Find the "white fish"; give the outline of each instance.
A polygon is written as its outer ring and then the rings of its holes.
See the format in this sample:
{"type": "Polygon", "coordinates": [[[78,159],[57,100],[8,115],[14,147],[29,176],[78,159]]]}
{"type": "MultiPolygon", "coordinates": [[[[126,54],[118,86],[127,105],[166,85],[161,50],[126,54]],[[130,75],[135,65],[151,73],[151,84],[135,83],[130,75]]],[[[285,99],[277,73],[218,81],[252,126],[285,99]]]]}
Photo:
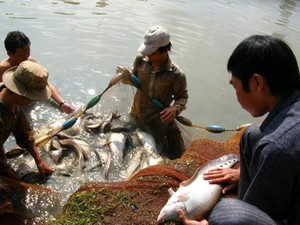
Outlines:
{"type": "Polygon", "coordinates": [[[230,168],[239,160],[238,156],[233,154],[229,154],[221,157],[215,160],[209,162],[201,167],[199,167],[193,176],[189,179],[180,183],[179,189],[175,193],[172,189],[168,189],[171,196],[167,203],[161,210],[157,220],[158,225],[168,221],[179,222],[178,214],[177,213],[178,209],[182,209],[184,212],[187,218],[199,220],[205,218],[207,215],[219,200],[221,196],[222,186],[219,184],[209,184],[209,182],[203,179],[203,173],[216,168],[230,168]]]}
{"type": "Polygon", "coordinates": [[[104,172],[104,176],[107,180],[108,179],[108,175],[111,165],[112,162],[118,163],[120,167],[124,157],[124,155],[127,150],[128,140],[128,136],[122,133],[110,133],[107,139],[107,143],[109,148],[109,153],[107,161],[105,165],[104,172]]]}
{"type": "MultiPolygon", "coordinates": [[[[30,160],[19,165],[18,169],[16,171],[16,175],[18,179],[24,182],[31,183],[38,183],[42,181],[40,175],[39,175],[35,160],[30,157],[30,160]]],[[[47,152],[43,152],[41,153],[41,157],[46,164],[51,168],[55,170],[56,170],[56,163],[57,161],[60,157],[63,151],[59,150],[53,150],[55,151],[47,152]]]]}
{"type": "Polygon", "coordinates": [[[155,141],[153,137],[150,133],[142,131],[138,131],[134,133],[137,137],[139,141],[142,146],[149,154],[153,154],[158,153],[157,147],[155,141]]]}
{"type": "Polygon", "coordinates": [[[86,155],[85,157],[85,152],[81,146],[73,139],[62,139],[64,140],[59,140],[59,142],[62,146],[66,147],[70,147],[73,151],[74,150],[78,158],[78,167],[81,171],[85,166],[85,162],[84,162],[86,155]]]}
{"type": "Polygon", "coordinates": [[[134,141],[133,141],[136,146],[132,151],[131,157],[128,160],[127,164],[128,166],[125,172],[125,179],[129,179],[136,173],[140,170],[147,167],[164,163],[168,161],[168,158],[167,158],[163,156],[159,155],[156,143],[153,137],[150,133],[143,131],[138,130],[133,133],[133,135],[134,141]]]}
{"type": "Polygon", "coordinates": [[[124,177],[126,180],[130,179],[131,176],[136,173],[142,168],[143,168],[144,160],[146,156],[144,151],[140,149],[137,150],[139,151],[135,151],[131,158],[129,160],[127,165],[128,165],[124,173],[124,177]]]}

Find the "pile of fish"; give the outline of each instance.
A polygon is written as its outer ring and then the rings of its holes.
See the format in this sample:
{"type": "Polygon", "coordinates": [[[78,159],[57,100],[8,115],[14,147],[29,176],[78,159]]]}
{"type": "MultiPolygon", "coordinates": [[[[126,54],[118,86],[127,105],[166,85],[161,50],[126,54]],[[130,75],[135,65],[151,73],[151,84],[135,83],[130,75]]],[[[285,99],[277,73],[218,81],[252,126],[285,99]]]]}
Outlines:
{"type": "MultiPolygon", "coordinates": [[[[168,159],[160,155],[152,135],[136,127],[131,123],[130,118],[122,116],[116,113],[112,113],[104,116],[96,115],[93,113],[86,113],[79,117],[75,125],[69,129],[61,131],[56,135],[45,145],[40,150],[42,157],[55,171],[55,175],[72,177],[75,173],[80,173],[85,175],[95,173],[99,177],[99,173],[106,181],[126,180],[141,169],[149,166],[167,162],[168,159]]],[[[15,159],[13,152],[19,152],[15,149],[7,153],[8,158],[14,158],[14,162],[18,159],[17,163],[14,165],[20,180],[31,183],[39,183],[37,176],[37,169],[34,161],[31,156],[25,153],[15,159]]],[[[37,139],[59,129],[61,125],[66,119],[64,119],[40,128],[35,131],[35,138],[37,139]]],[[[102,181],[98,177],[98,181],[102,181]]]]}
{"type": "Polygon", "coordinates": [[[203,179],[203,174],[208,171],[213,169],[220,168],[231,168],[239,159],[238,155],[230,154],[229,155],[225,155],[217,159],[211,161],[201,167],[199,167],[192,177],[189,179],[180,183],[179,189],[176,192],[172,190],[172,188],[169,189],[170,198],[160,212],[157,219],[157,224],[162,224],[171,221],[176,222],[180,222],[177,211],[180,209],[183,210],[187,218],[191,219],[198,220],[204,219],[216,204],[219,200],[221,196],[222,186],[218,184],[211,184],[206,180],[203,179]]]}

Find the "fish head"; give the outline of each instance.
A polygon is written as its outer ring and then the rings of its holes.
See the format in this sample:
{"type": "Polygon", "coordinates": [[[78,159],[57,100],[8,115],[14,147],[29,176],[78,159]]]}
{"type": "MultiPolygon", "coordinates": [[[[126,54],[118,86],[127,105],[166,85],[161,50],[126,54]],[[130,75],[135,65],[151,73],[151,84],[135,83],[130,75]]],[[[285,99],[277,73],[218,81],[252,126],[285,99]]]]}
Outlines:
{"type": "Polygon", "coordinates": [[[16,175],[19,180],[23,180],[21,179],[26,176],[28,174],[32,172],[33,172],[33,170],[28,164],[24,163],[20,165],[16,172],[16,175]]]}
{"type": "Polygon", "coordinates": [[[214,161],[218,162],[217,164],[219,168],[229,168],[233,166],[233,165],[239,161],[239,156],[234,154],[227,154],[229,155],[225,155],[214,161]]]}
{"type": "Polygon", "coordinates": [[[46,181],[44,180],[42,180],[40,174],[37,172],[27,164],[26,163],[22,163],[24,164],[20,165],[16,172],[16,175],[18,179],[19,180],[26,183],[37,184],[41,184],[46,181]]]}
{"type": "Polygon", "coordinates": [[[165,205],[161,210],[159,215],[157,219],[157,224],[163,224],[166,222],[171,221],[176,222],[180,222],[180,220],[178,216],[178,210],[181,209],[186,215],[186,208],[184,204],[179,202],[175,202],[177,203],[173,203],[165,205]]]}

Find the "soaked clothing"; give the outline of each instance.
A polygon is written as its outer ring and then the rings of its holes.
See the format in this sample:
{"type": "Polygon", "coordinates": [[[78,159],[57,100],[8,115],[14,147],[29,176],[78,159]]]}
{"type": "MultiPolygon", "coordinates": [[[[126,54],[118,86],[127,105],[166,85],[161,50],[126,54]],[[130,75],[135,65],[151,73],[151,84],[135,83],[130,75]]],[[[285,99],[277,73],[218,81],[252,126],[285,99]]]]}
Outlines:
{"type": "MultiPolygon", "coordinates": [[[[132,73],[137,76],[141,83],[141,88],[137,90],[131,110],[130,114],[149,131],[154,137],[158,145],[159,149],[163,149],[165,154],[171,159],[180,157],[184,150],[184,144],[180,131],[175,123],[165,124],[160,121],[160,114],[161,109],[153,104],[150,99],[155,99],[162,103],[165,107],[174,106],[178,109],[178,113],[187,108],[186,107],[188,97],[187,84],[185,75],[178,66],[169,59],[167,61],[159,71],[154,71],[151,63],[140,55],[135,58],[132,73]]],[[[123,82],[129,84],[133,85],[132,80],[128,77],[127,79],[123,79],[123,82]]]]}
{"type": "Polygon", "coordinates": [[[260,126],[251,126],[244,132],[241,144],[241,172],[239,186],[239,198],[243,201],[237,201],[238,205],[232,203],[233,209],[230,204],[219,203],[228,210],[218,211],[219,205],[212,212],[211,217],[214,222],[209,221],[209,225],[220,224],[235,224],[227,221],[236,221],[235,215],[244,215],[244,221],[237,224],[249,224],[254,215],[251,210],[252,215],[243,214],[248,205],[243,203],[249,203],[267,214],[265,218],[269,221],[270,217],[275,221],[263,224],[300,225],[300,124],[300,92],[295,92],[292,96],[279,102],[269,114],[260,126]],[[230,210],[230,215],[224,215],[230,210]],[[216,222],[218,217],[220,221],[216,222]],[[220,222],[221,220],[227,222],[220,222]],[[257,143],[251,143],[252,141],[257,143]]]}
{"type": "Polygon", "coordinates": [[[11,133],[15,136],[16,142],[19,146],[25,149],[32,149],[34,145],[34,140],[32,136],[33,133],[29,123],[24,113],[20,107],[16,107],[15,112],[11,112],[4,104],[4,103],[0,101],[0,175],[13,178],[16,178],[14,172],[7,162],[5,155],[4,148],[4,144],[7,139],[11,133]]]}

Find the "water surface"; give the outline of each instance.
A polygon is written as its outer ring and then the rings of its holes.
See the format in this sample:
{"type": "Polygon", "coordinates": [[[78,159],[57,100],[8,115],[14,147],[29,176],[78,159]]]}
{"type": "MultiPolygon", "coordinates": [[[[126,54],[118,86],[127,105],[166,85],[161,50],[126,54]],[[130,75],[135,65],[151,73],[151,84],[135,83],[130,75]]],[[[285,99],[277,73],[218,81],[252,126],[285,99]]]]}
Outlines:
{"type": "MultiPolygon", "coordinates": [[[[168,28],[173,46],[171,57],[186,73],[190,97],[187,110],[183,114],[197,124],[205,126],[212,124],[217,124],[232,128],[242,124],[260,120],[255,120],[237,104],[233,89],[228,83],[230,76],[226,70],[227,59],[237,44],[246,37],[253,34],[271,34],[281,37],[290,44],[299,60],[300,37],[299,33],[300,13],[299,1],[291,0],[284,1],[276,0],[268,1],[206,0],[200,1],[192,0],[106,0],[96,1],[70,0],[66,1],[54,0],[1,0],[0,5],[0,37],[2,44],[7,33],[12,30],[22,30],[30,37],[32,44],[32,55],[48,68],[51,75],[50,80],[60,91],[66,100],[78,107],[84,105],[96,94],[101,92],[105,88],[115,71],[116,65],[126,65],[131,66],[145,31],[149,27],[156,24],[160,24],[168,28]]],[[[1,59],[7,56],[3,45],[0,52],[1,59]]],[[[50,117],[57,116],[56,110],[54,115],[50,113],[50,117]]]]}

